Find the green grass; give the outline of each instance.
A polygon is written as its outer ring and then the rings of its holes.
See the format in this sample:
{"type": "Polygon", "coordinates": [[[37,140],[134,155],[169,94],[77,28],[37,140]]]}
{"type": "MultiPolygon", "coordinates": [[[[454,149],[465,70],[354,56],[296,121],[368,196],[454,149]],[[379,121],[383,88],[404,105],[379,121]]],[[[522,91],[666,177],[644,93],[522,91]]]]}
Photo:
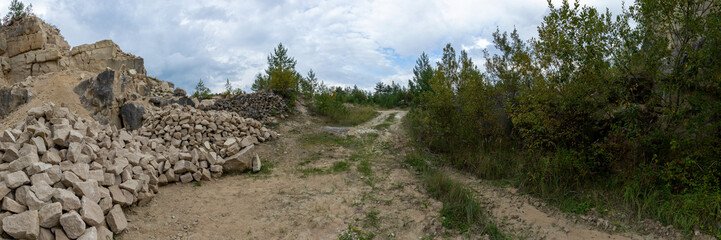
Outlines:
{"type": "Polygon", "coordinates": [[[331,167],[331,171],[334,172],[341,172],[348,171],[350,167],[350,163],[346,161],[340,161],[333,163],[333,165],[331,167]]]}
{"type": "Polygon", "coordinates": [[[369,139],[369,136],[367,135],[361,137],[347,136],[339,136],[335,134],[328,132],[318,132],[316,133],[312,133],[304,134],[299,138],[301,145],[306,146],[317,146],[321,145],[328,146],[339,146],[351,149],[357,149],[363,147],[369,139]]]}
{"type": "Polygon", "coordinates": [[[373,128],[373,129],[378,130],[383,130],[387,129],[392,125],[389,123],[380,123],[382,124],[375,125],[373,128]]]}
{"type": "Polygon", "coordinates": [[[364,231],[355,227],[351,225],[349,225],[347,230],[340,234],[339,235],[338,239],[341,240],[367,240],[374,239],[375,237],[375,233],[368,231],[364,231]]]}
{"type": "Polygon", "coordinates": [[[342,113],[334,114],[332,113],[328,115],[326,120],[326,124],[333,126],[356,126],[360,124],[369,121],[380,114],[372,107],[366,106],[350,106],[345,108],[347,113],[342,113]]]}
{"type": "Polygon", "coordinates": [[[369,160],[362,160],[357,167],[357,171],[361,173],[363,175],[367,177],[369,177],[373,175],[373,171],[371,167],[371,164],[369,160]]]}
{"type": "Polygon", "coordinates": [[[432,197],[442,202],[443,206],[440,213],[443,217],[442,224],[448,228],[457,230],[464,233],[471,233],[483,235],[487,235],[492,239],[504,239],[506,238],[494,221],[487,216],[487,210],[482,206],[481,202],[474,198],[474,192],[463,185],[463,184],[452,179],[430,165],[426,159],[436,157],[426,153],[422,154],[418,153],[413,153],[406,156],[404,163],[408,166],[413,167],[419,174],[426,189],[432,197]]]}
{"type": "Polygon", "coordinates": [[[393,123],[395,120],[395,116],[396,118],[397,113],[392,113],[390,114],[386,117],[385,122],[389,123],[393,123]]]}
{"type": "Polygon", "coordinates": [[[380,213],[377,209],[373,208],[366,213],[366,216],[364,220],[364,227],[369,227],[378,228],[380,223],[380,219],[379,215],[380,213]]]}

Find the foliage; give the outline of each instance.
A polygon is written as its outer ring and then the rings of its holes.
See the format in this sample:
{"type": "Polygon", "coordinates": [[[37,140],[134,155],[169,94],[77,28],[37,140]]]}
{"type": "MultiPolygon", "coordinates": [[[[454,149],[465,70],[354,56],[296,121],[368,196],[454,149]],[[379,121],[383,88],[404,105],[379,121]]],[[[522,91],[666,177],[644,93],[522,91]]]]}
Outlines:
{"type": "Polygon", "coordinates": [[[209,99],[212,97],[211,90],[207,87],[205,85],[202,79],[201,78],[195,88],[195,92],[193,93],[191,97],[195,98],[204,99],[209,99]]]}
{"type": "Polygon", "coordinates": [[[229,79],[226,79],[226,82],[225,87],[226,91],[224,93],[225,96],[229,96],[235,92],[232,87],[231,82],[230,84],[229,79]]]}
{"type": "Polygon", "coordinates": [[[3,25],[10,25],[12,22],[17,21],[29,14],[32,14],[32,4],[25,5],[24,3],[17,0],[12,0],[10,3],[9,8],[8,6],[9,11],[6,15],[2,20],[3,25]]]}
{"type": "MultiPolygon", "coordinates": [[[[288,48],[287,50],[280,42],[267,59],[268,63],[268,67],[265,71],[265,74],[258,74],[252,86],[252,91],[267,90],[271,90],[281,95],[288,100],[289,103],[293,103],[299,88],[299,84],[302,80],[302,76],[295,70],[296,63],[295,59],[287,55],[288,48]]],[[[293,106],[293,104],[289,104],[289,106],[293,106]]]]}
{"type": "Polygon", "coordinates": [[[300,84],[300,91],[303,97],[307,99],[309,99],[313,97],[318,89],[319,85],[318,80],[313,70],[312,69],[308,71],[307,77],[301,79],[300,84]]]}
{"type": "Polygon", "coordinates": [[[427,56],[421,55],[414,70],[414,78],[408,83],[415,99],[408,117],[412,136],[429,149],[446,157],[446,162],[489,178],[515,176],[524,190],[551,199],[569,199],[586,205],[567,209],[589,209],[583,193],[587,189],[624,195],[619,201],[642,217],[651,217],[689,230],[695,225],[706,231],[718,231],[717,223],[721,220],[721,166],[717,163],[721,150],[721,64],[717,56],[721,55],[721,3],[717,1],[694,1],[678,0],[662,1],[640,0],[616,16],[577,3],[555,6],[549,2],[549,10],[538,30],[538,38],[523,42],[515,30],[509,34],[498,30],[493,35],[498,54],[486,54],[485,74],[479,71],[464,51],[458,55],[449,44],[443,50],[443,55],[430,74],[427,56]],[[520,148],[520,156],[502,153],[497,148],[520,148]],[[494,169],[504,173],[490,173],[488,169],[494,169]],[[657,206],[654,212],[647,206],[657,206]],[[513,163],[503,165],[499,161],[513,163]]]}

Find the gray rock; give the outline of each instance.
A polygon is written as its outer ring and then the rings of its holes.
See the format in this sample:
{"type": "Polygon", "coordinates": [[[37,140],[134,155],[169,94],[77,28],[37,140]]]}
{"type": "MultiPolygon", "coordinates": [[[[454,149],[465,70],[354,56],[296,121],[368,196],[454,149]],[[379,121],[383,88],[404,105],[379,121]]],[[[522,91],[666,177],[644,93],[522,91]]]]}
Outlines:
{"type": "Polygon", "coordinates": [[[96,227],[89,227],[91,228],[87,228],[85,231],[77,240],[99,240],[98,235],[96,227]]]}
{"type": "Polygon", "coordinates": [[[259,157],[257,153],[255,153],[255,155],[253,159],[252,166],[252,171],[255,173],[259,172],[261,169],[261,162],[259,157]]]}
{"type": "Polygon", "coordinates": [[[14,189],[25,184],[31,183],[30,182],[30,180],[25,172],[21,171],[18,171],[7,174],[5,178],[5,182],[9,188],[14,189]]]}
{"type": "Polygon", "coordinates": [[[40,226],[47,228],[51,228],[57,226],[59,223],[60,216],[62,215],[62,206],[59,202],[48,204],[40,208],[39,212],[39,216],[40,226]]]}
{"type": "Polygon", "coordinates": [[[76,210],[80,208],[81,206],[81,202],[79,198],[72,192],[68,190],[64,189],[56,189],[55,194],[53,197],[53,200],[62,204],[62,209],[67,211],[72,210],[76,210]]]}
{"type": "Polygon", "coordinates": [[[32,210],[17,214],[6,217],[2,220],[2,227],[4,232],[11,236],[15,238],[22,239],[36,239],[39,234],[40,228],[38,220],[38,211],[32,210]]]}
{"type": "Polygon", "coordinates": [[[95,202],[91,200],[87,197],[83,197],[81,201],[82,205],[80,212],[82,219],[88,224],[92,226],[98,226],[102,223],[104,219],[104,215],[103,211],[99,205],[95,202]]]}
{"type": "Polygon", "coordinates": [[[142,124],[144,112],[144,107],[139,103],[131,102],[133,103],[127,103],[123,105],[120,109],[120,113],[122,120],[123,126],[126,130],[131,131],[140,128],[142,124]]]}
{"type": "Polygon", "coordinates": [[[254,145],[250,145],[232,156],[226,158],[223,164],[223,172],[243,172],[252,168],[252,160],[253,156],[252,154],[254,145]]]}
{"type": "Polygon", "coordinates": [[[60,216],[59,222],[67,236],[72,239],[76,239],[84,234],[86,226],[85,222],[84,222],[79,214],[75,211],[71,211],[60,216]]]}
{"type": "Polygon", "coordinates": [[[106,217],[106,222],[111,231],[117,234],[121,232],[127,228],[127,220],[122,209],[119,205],[115,205],[109,212],[106,217]]]}
{"type": "Polygon", "coordinates": [[[2,204],[1,209],[15,213],[21,213],[26,211],[27,207],[23,205],[8,197],[4,197],[2,201],[2,204]]]}

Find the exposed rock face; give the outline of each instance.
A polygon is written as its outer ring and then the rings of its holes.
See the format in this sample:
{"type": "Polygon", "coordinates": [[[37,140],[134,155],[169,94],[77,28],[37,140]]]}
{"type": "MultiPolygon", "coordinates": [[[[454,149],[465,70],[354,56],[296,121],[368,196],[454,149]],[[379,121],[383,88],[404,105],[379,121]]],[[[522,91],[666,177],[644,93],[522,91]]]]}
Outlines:
{"type": "Polygon", "coordinates": [[[16,87],[12,88],[4,88],[0,87],[0,118],[1,118],[13,111],[23,104],[27,103],[31,99],[32,95],[31,91],[28,89],[24,89],[16,87]]]}
{"type": "Polygon", "coordinates": [[[69,53],[73,61],[75,67],[81,70],[92,72],[101,72],[109,68],[120,71],[124,67],[135,72],[135,74],[145,75],[146,71],[144,67],[144,62],[143,58],[135,56],[131,54],[122,52],[122,51],[117,44],[110,40],[104,40],[91,44],[86,44],[74,47],[72,49],[69,53]]]}
{"type": "MultiPolygon", "coordinates": [[[[123,126],[121,116],[121,108],[126,102],[138,99],[141,95],[145,95],[148,91],[147,82],[143,80],[146,76],[133,75],[128,72],[118,72],[108,69],[94,77],[82,81],[76,86],[74,90],[76,94],[80,95],[80,98],[86,109],[88,109],[96,120],[104,124],[110,124],[119,127],[123,126]]],[[[128,117],[138,117],[132,116],[128,115],[128,117]]]]}
{"type": "Polygon", "coordinates": [[[0,62],[7,62],[7,65],[3,64],[2,74],[10,84],[19,82],[30,76],[38,76],[47,73],[60,71],[66,68],[70,63],[69,59],[62,59],[63,54],[70,50],[70,46],[60,35],[58,29],[44,22],[40,18],[33,16],[27,16],[20,20],[0,29],[0,62]]]}
{"type": "Polygon", "coordinates": [[[143,115],[145,111],[143,106],[138,103],[126,103],[121,107],[120,112],[122,120],[123,127],[129,131],[137,129],[142,125],[143,115]]]}
{"type": "Polygon", "coordinates": [[[286,105],[285,101],[281,96],[269,91],[260,91],[258,92],[238,95],[230,99],[219,99],[211,106],[206,109],[232,111],[238,113],[240,116],[252,118],[259,120],[263,120],[268,117],[283,113],[286,109],[286,105]]]}

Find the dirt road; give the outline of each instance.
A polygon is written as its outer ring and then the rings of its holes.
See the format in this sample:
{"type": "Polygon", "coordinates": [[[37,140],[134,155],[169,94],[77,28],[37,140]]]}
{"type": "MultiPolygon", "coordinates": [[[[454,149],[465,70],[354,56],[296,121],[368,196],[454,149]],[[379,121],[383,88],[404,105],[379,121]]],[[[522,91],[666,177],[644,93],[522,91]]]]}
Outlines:
{"type": "Polygon", "coordinates": [[[337,239],[341,236],[364,236],[375,235],[377,239],[395,238],[402,239],[419,239],[425,236],[438,238],[443,231],[438,221],[441,204],[427,195],[415,176],[401,166],[399,158],[403,156],[398,134],[400,119],[406,112],[398,111],[384,111],[370,122],[337,135],[320,130],[322,126],[314,121],[306,121],[306,116],[301,115],[276,127],[282,138],[269,143],[256,146],[257,152],[266,166],[270,166],[268,173],[231,175],[212,182],[204,182],[200,185],[186,184],[175,184],[162,187],[158,195],[147,205],[128,209],[129,229],[118,239],[337,239]],[[388,128],[380,131],[373,129],[376,123],[385,122],[390,114],[395,114],[388,128]]]}
{"type": "MultiPolygon", "coordinates": [[[[147,205],[128,209],[129,229],[118,239],[358,239],[364,236],[380,239],[476,239],[481,237],[461,234],[445,228],[440,224],[442,204],[428,196],[424,188],[412,171],[403,167],[401,163],[408,147],[407,138],[399,124],[406,111],[381,111],[380,115],[370,121],[353,128],[325,128],[316,120],[301,113],[274,128],[282,135],[279,139],[256,147],[265,167],[261,173],[230,175],[214,181],[200,184],[177,184],[161,187],[160,193],[147,205]]],[[[624,227],[601,219],[586,221],[564,214],[531,197],[519,194],[512,188],[493,186],[472,176],[449,169],[443,169],[446,173],[473,190],[487,207],[492,217],[512,239],[675,239],[679,236],[639,235],[624,227]]]]}

